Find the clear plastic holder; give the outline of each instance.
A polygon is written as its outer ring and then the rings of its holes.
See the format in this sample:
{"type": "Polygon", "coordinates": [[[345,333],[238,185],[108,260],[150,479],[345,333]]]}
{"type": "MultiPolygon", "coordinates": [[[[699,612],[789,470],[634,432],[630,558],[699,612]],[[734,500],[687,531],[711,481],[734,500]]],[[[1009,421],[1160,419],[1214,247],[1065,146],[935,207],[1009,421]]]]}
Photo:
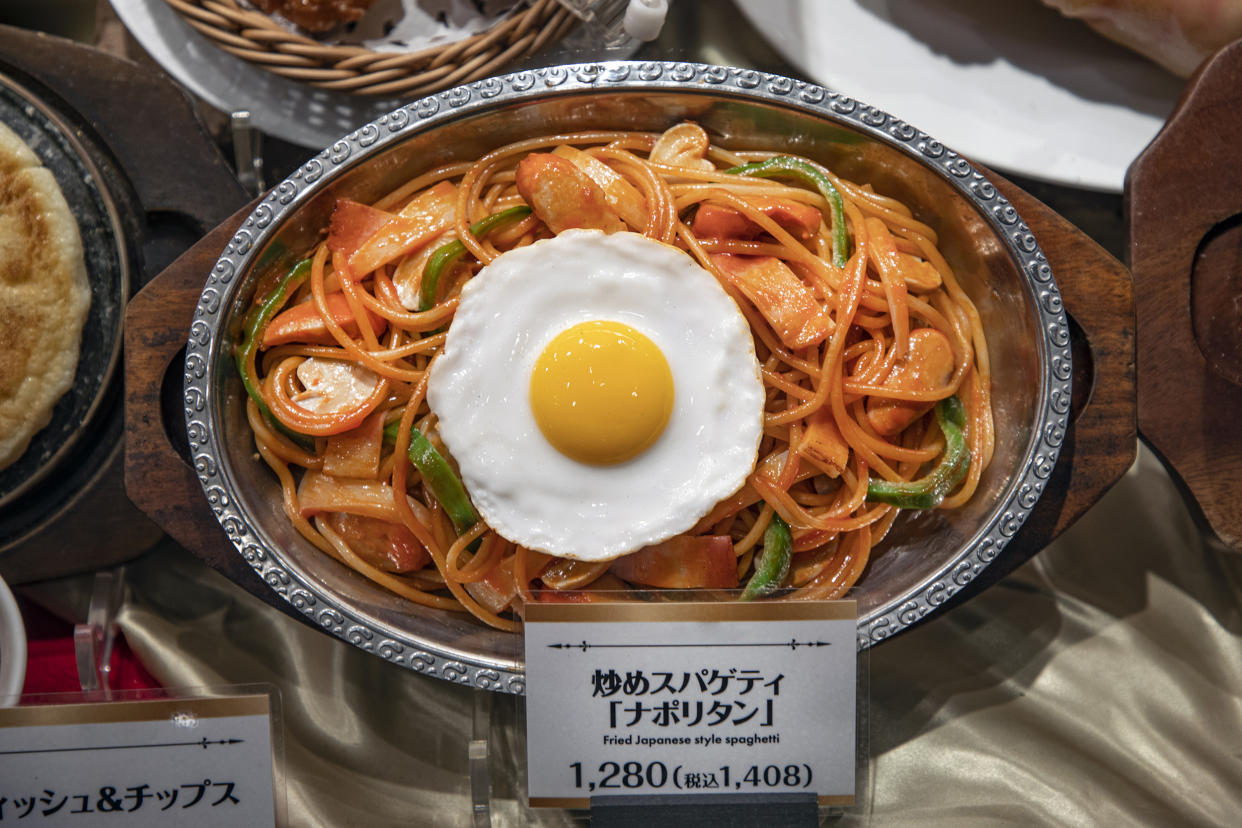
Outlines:
{"type": "Polygon", "coordinates": [[[476,689],[472,695],[472,734],[467,746],[473,823],[476,828],[487,828],[491,825],[493,788],[490,769],[491,753],[490,745],[493,722],[492,716],[494,697],[493,692],[476,689]]]}
{"type": "Polygon", "coordinates": [[[230,114],[230,130],[233,147],[234,168],[239,182],[249,195],[257,197],[266,190],[264,177],[263,134],[253,127],[251,113],[247,110],[238,110],[230,114]]]}
{"type": "Polygon", "coordinates": [[[583,28],[593,40],[606,47],[611,48],[625,45],[630,39],[625,30],[624,22],[630,0],[557,0],[561,5],[583,21],[583,28]]]}
{"type": "Polygon", "coordinates": [[[74,626],[74,647],[80,686],[83,693],[91,695],[92,700],[106,700],[111,698],[111,659],[117,630],[116,619],[125,597],[125,571],[123,566],[113,570],[100,571],[95,574],[86,619],[74,626]]]}
{"type": "MultiPolygon", "coordinates": [[[[241,780],[232,789],[218,773],[214,784],[198,766],[209,749],[226,750],[253,738],[253,731],[236,730],[233,737],[221,738],[219,732],[206,736],[210,723],[252,722],[256,716],[266,717],[269,724],[271,807],[277,827],[289,824],[284,767],[285,742],[283,716],[279,689],[269,684],[225,685],[125,690],[109,689],[105,673],[98,688],[66,693],[24,694],[19,705],[0,710],[0,785],[41,797],[39,803],[55,793],[69,797],[69,806],[109,800],[104,792],[111,790],[114,803],[129,795],[128,806],[113,810],[95,809],[99,820],[118,825],[128,824],[122,817],[135,803],[150,810],[162,810],[163,795],[172,791],[139,781],[140,756],[149,751],[175,751],[175,755],[162,765],[185,776],[187,798],[195,788],[206,788],[223,803],[244,796],[241,780]],[[58,754],[86,759],[88,775],[104,773],[109,787],[93,784],[84,794],[55,790],[50,786],[67,784],[63,776],[49,777],[37,766],[28,775],[38,785],[21,787],[25,777],[12,769],[39,754],[58,754]],[[179,735],[176,739],[113,745],[89,726],[120,724],[139,727],[167,725],[179,735]],[[37,743],[36,748],[13,749],[18,740],[8,734],[40,728],[71,728],[83,744],[57,745],[54,737],[37,743]]],[[[268,780],[257,774],[245,781],[247,793],[263,797],[268,780]]],[[[261,748],[250,756],[251,761],[234,764],[231,756],[226,767],[242,770],[263,765],[261,748]]],[[[72,824],[92,825],[81,810],[65,812],[76,814],[72,824]]],[[[106,578],[96,592],[103,596],[110,585],[106,578]]],[[[6,798],[10,805],[17,801],[9,791],[6,798]]],[[[189,808],[184,802],[169,807],[189,808]]]]}
{"type": "Polygon", "coordinates": [[[641,41],[652,41],[658,37],[663,26],[669,10],[669,0],[558,0],[558,2],[581,20],[587,35],[605,47],[611,48],[641,41]]]}
{"type": "MultiPolygon", "coordinates": [[[[591,798],[590,808],[551,809],[535,806],[528,811],[525,819],[533,824],[563,824],[567,817],[576,823],[604,826],[642,826],[646,828],[692,828],[697,825],[746,824],[753,815],[753,823],[768,826],[869,825],[874,802],[874,787],[870,732],[870,651],[856,652],[854,755],[854,801],[852,805],[814,804],[807,808],[807,798],[784,792],[668,794],[654,792],[591,798]]],[[[474,692],[474,732],[468,745],[475,826],[491,825],[499,810],[492,780],[497,777],[513,780],[516,791],[506,791],[528,805],[529,773],[526,738],[526,695],[499,694],[478,690],[474,692]],[[512,721],[512,740],[496,744],[502,723],[512,721]]],[[[741,591],[644,590],[642,601],[635,602],[629,592],[612,603],[666,603],[702,600],[723,601],[736,600],[741,591]]],[[[526,664],[524,635],[515,639],[513,656],[515,664],[526,664]]]]}

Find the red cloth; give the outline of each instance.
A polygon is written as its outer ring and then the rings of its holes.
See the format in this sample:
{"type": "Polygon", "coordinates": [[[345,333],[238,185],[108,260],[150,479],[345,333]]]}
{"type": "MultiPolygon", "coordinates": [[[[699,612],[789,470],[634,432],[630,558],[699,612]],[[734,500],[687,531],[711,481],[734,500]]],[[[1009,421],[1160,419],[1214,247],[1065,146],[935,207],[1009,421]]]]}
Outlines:
{"type": "MultiPolygon", "coordinates": [[[[73,633],[74,626],[35,604],[19,597],[18,602],[26,629],[28,652],[23,695],[79,692],[81,688],[78,675],[73,633]]],[[[122,634],[118,630],[111,655],[111,689],[117,691],[158,690],[161,686],[146,670],[128,646],[122,634]]]]}

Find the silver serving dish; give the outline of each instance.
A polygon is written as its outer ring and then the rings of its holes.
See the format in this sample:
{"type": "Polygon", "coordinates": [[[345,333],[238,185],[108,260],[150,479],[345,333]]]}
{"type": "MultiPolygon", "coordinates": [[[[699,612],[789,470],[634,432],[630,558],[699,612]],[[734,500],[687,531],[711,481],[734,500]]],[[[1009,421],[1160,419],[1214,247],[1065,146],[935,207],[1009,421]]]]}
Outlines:
{"type": "Polygon", "coordinates": [[[1070,397],[1069,329],[1050,269],[1033,235],[1007,200],[967,161],[916,128],[865,104],[815,85],[750,70],[687,63],[617,62],[541,68],[476,82],[421,99],[374,121],[332,144],[266,195],[229,243],[207,280],[193,320],[185,364],[185,411],[191,451],[208,500],[237,550],[275,591],[326,631],[404,667],[475,687],[517,693],[525,690],[520,637],[491,630],[461,615],[424,609],[397,598],[325,557],[302,539],[283,517],[277,480],[255,455],[231,352],[258,277],[274,268],[281,272],[318,239],[337,197],[373,201],[397,183],[445,162],[477,157],[500,144],[539,134],[600,128],[659,131],[682,119],[694,119],[724,146],[785,149],[821,160],[842,175],[904,200],[940,232],[942,250],[978,307],[990,336],[997,433],[996,455],[970,505],[956,512],[903,517],[855,590],[859,604],[858,647],[865,648],[930,615],[989,564],[1018,530],[1045,487],[1065,434],[1070,397]]]}

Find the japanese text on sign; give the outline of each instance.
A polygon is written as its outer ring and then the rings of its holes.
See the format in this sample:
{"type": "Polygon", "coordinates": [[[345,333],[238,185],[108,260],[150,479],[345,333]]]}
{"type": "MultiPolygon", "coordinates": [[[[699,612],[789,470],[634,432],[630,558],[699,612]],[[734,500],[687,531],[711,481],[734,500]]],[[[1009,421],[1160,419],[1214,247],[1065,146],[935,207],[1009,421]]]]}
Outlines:
{"type": "MultiPolygon", "coordinates": [[[[614,669],[596,670],[592,678],[593,696],[621,696],[608,702],[609,729],[634,727],[645,720],[663,728],[675,726],[716,728],[723,725],[742,725],[753,722],[756,726],[773,727],[774,703],[783,673],[765,681],[760,670],[731,668],[724,672],[704,667],[694,672],[683,672],[678,679],[673,672],[656,672],[648,676],[640,669],[621,676],[614,669]],[[735,679],[738,683],[730,693],[730,685],[735,679]],[[657,698],[664,694],[672,698],[657,698]]],[[[681,743],[690,743],[689,737],[682,737],[681,743]]]]}
{"type": "Polygon", "coordinates": [[[183,784],[160,790],[144,783],[121,789],[115,786],[103,786],[93,793],[63,793],[49,789],[23,796],[8,797],[0,793],[0,822],[26,819],[31,816],[50,817],[62,812],[70,814],[117,813],[132,813],[142,809],[167,811],[180,804],[180,810],[196,807],[201,803],[206,807],[241,804],[235,793],[236,781],[214,782],[208,779],[199,782],[183,784]]]}
{"type": "Polygon", "coordinates": [[[852,601],[812,604],[696,604],[540,606],[527,616],[526,639],[529,794],[534,805],[579,807],[598,794],[813,791],[826,803],[852,799],[855,757],[855,615],[852,601]]]}
{"type": "Polygon", "coordinates": [[[43,706],[0,710],[0,825],[75,826],[145,826],[270,825],[276,822],[269,696],[258,695],[210,699],[205,698],[43,706]]]}

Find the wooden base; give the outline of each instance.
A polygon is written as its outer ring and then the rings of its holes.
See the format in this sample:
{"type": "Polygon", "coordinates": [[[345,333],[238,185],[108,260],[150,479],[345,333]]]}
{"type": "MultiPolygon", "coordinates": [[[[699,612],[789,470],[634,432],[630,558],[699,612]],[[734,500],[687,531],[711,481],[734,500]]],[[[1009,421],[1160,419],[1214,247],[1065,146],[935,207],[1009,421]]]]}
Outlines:
{"type": "Polygon", "coordinates": [[[1200,509],[1199,517],[1227,544],[1242,552],[1242,436],[1237,423],[1242,411],[1242,219],[1242,41],[1236,42],[1209,60],[1191,80],[1166,126],[1131,167],[1127,178],[1127,222],[1129,253],[1137,297],[1139,425],[1144,437],[1171,467],[1200,509]]]}
{"type": "Polygon", "coordinates": [[[125,325],[125,483],[130,499],[171,537],[222,574],[271,605],[305,621],[275,591],[269,588],[235,550],[212,513],[189,458],[181,395],[184,351],[192,318],[207,273],[252,206],[247,206],[232,216],[187,251],[136,296],[127,307],[125,325]]]}

